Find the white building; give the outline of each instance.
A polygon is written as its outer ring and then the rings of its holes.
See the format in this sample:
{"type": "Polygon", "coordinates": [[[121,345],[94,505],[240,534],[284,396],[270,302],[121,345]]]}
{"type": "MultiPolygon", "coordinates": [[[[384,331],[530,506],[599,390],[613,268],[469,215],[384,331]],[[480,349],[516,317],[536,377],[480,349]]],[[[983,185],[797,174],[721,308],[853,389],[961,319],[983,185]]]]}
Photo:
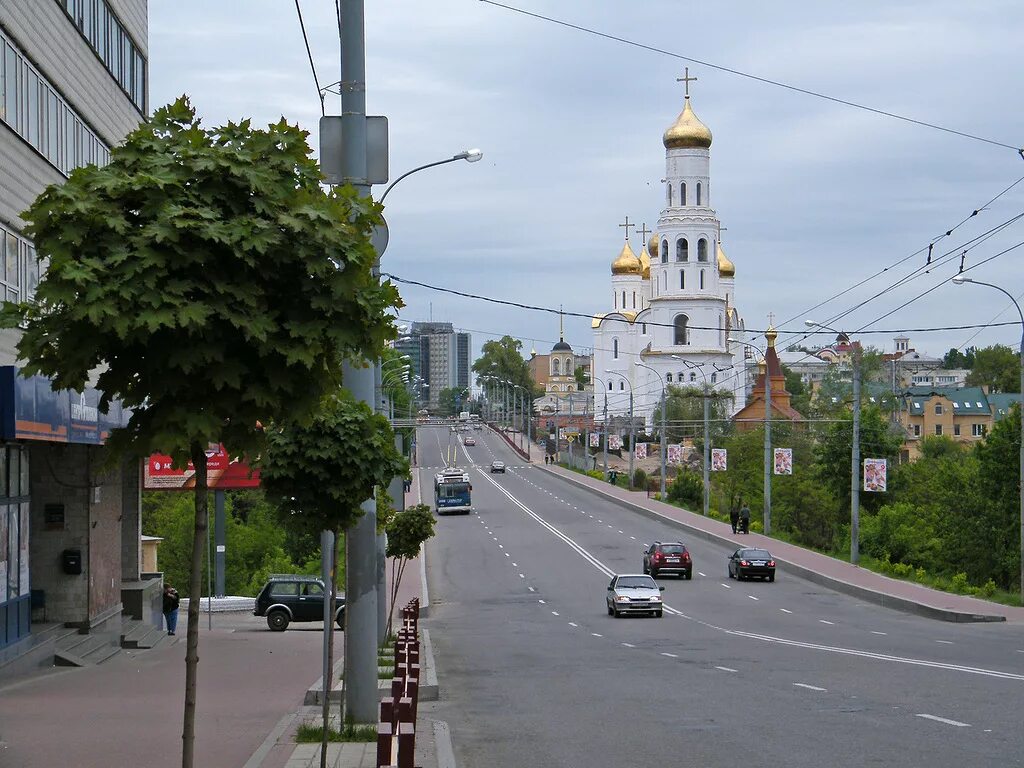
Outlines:
{"type": "Polygon", "coordinates": [[[603,419],[603,392],[607,392],[609,417],[628,415],[632,390],[635,414],[650,425],[662,393],[662,385],[708,386],[733,395],[733,413],[744,405],[743,345],[729,344],[728,337],[743,337],[744,324],[735,307],[735,267],[720,247],[720,224],[712,204],[709,162],[712,133],[694,114],[687,94],[682,112],[662,137],[666,153],[666,206],[660,213],[655,233],[637,255],[630,246],[628,234],[623,248],[611,266],[612,312],[593,317],[594,348],[595,416],[603,419]]]}

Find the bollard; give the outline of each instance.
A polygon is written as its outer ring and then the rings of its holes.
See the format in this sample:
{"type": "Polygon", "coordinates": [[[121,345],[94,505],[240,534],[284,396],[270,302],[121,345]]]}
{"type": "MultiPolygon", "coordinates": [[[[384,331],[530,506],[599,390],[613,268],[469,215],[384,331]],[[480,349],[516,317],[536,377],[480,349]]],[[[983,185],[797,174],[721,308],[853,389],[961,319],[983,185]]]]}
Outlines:
{"type": "Polygon", "coordinates": [[[403,723],[412,724],[414,723],[412,712],[412,701],[408,696],[404,696],[398,701],[397,720],[399,725],[403,723]]]}
{"type": "Polygon", "coordinates": [[[391,722],[379,722],[377,732],[377,747],[376,766],[389,766],[392,762],[392,748],[393,726],[391,722]]]}
{"type": "Polygon", "coordinates": [[[379,719],[382,722],[392,724],[396,723],[396,711],[395,704],[396,698],[389,696],[381,699],[379,719]]]}
{"type": "Polygon", "coordinates": [[[415,723],[418,717],[418,687],[419,679],[415,676],[411,676],[407,682],[406,687],[407,696],[411,699],[412,707],[412,721],[415,723]]]}
{"type": "Polygon", "coordinates": [[[395,702],[399,702],[404,695],[405,683],[404,679],[397,675],[391,680],[391,697],[395,702]]]}
{"type": "Polygon", "coordinates": [[[415,768],[414,763],[415,741],[415,729],[413,723],[403,722],[398,725],[398,758],[397,762],[398,768],[415,768]]]}

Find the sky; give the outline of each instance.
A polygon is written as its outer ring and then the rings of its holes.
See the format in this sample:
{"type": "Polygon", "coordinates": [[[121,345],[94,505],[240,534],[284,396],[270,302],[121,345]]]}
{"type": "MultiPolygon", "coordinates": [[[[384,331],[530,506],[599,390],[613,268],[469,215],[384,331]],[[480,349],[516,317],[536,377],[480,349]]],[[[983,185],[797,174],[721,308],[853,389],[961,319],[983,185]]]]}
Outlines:
{"type": "MultiPolygon", "coordinates": [[[[737,70],[1011,145],[1024,146],[1024,100],[1019,99],[1024,10],[1016,0],[849,3],[690,2],[686,0],[512,0],[511,5],[707,63],[694,63],[537,20],[479,0],[390,0],[366,3],[367,112],[390,120],[390,178],[472,147],[484,150],[480,163],[451,163],[410,176],[389,193],[385,214],[391,235],[381,268],[403,278],[490,297],[589,315],[611,310],[610,265],[622,247],[623,217],[653,229],[664,201],[662,134],[683,107],[682,72],[689,66],[693,109],[714,134],[710,170],[724,248],[736,266],[736,302],[748,329],[764,329],[772,312],[783,346],[802,341],[805,317],[828,322],[871,345],[891,351],[894,331],[907,331],[916,350],[937,355],[959,345],[1019,344],[1021,326],[927,332],[922,329],[1018,320],[1009,298],[987,287],[949,284],[960,258],[925,273],[923,248],[1024,175],[1024,158],[1014,150],[903,122],[714,69],[706,64],[737,70]],[[912,272],[915,278],[848,312],[912,272]]],[[[284,118],[305,128],[316,151],[320,106],[294,3],[283,0],[150,0],[150,107],[187,93],[208,126],[248,117],[261,125],[284,118]]],[[[544,354],[558,338],[558,316],[474,300],[402,284],[402,321],[440,319],[472,333],[474,346],[507,333],[544,354]]],[[[299,0],[321,87],[340,79],[340,48],[334,2],[299,0]]],[[[960,253],[967,242],[1024,211],[1024,181],[935,245],[933,254],[960,253]]],[[[970,277],[999,285],[1024,301],[1024,245],[970,271],[970,277]]],[[[1024,240],[1024,218],[969,250],[968,268],[1024,240]]],[[[589,319],[568,317],[564,336],[578,352],[593,345],[589,319]]],[[[327,94],[327,114],[340,114],[339,97],[327,94]]]]}

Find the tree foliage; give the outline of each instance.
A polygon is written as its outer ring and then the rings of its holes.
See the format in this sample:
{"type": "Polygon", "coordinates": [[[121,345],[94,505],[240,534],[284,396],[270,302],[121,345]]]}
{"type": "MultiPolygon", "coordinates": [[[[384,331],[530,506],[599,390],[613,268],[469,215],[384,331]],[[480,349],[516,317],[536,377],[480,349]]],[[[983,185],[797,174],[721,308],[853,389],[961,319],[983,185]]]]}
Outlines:
{"type": "Polygon", "coordinates": [[[392,559],[392,579],[390,607],[387,635],[390,635],[392,620],[401,581],[408,562],[417,557],[423,544],[434,535],[435,518],[430,507],[424,504],[420,504],[396,513],[387,527],[387,546],[386,555],[392,559]]]}
{"type": "MultiPolygon", "coordinates": [[[[532,403],[535,398],[543,395],[543,390],[538,390],[531,377],[528,363],[521,355],[522,342],[507,335],[497,340],[489,340],[482,345],[480,357],[473,363],[472,370],[479,377],[491,377],[510,382],[523,388],[527,398],[526,407],[528,412],[532,413],[532,403]]],[[[492,400],[496,397],[496,386],[487,384],[487,390],[492,400]]]]}
{"type": "MultiPolygon", "coordinates": [[[[670,384],[666,389],[666,438],[669,443],[679,443],[687,439],[694,439],[699,449],[703,444],[704,393],[702,387],[690,386],[678,386],[670,384]]],[[[712,389],[709,393],[709,427],[713,444],[716,443],[729,414],[729,408],[733,398],[729,395],[712,389]]],[[[653,423],[656,430],[660,430],[661,420],[661,403],[654,410],[653,423]]]]}
{"type": "Polygon", "coordinates": [[[974,351],[974,360],[967,378],[967,385],[972,386],[978,386],[987,385],[992,392],[1020,392],[1020,363],[1019,354],[1004,345],[995,345],[974,351]]]}

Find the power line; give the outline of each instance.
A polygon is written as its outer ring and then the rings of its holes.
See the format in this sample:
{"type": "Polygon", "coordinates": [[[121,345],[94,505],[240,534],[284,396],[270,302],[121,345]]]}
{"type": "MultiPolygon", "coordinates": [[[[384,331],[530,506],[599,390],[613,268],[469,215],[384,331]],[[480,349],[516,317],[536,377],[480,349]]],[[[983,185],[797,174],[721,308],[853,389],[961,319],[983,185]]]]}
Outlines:
{"type": "Polygon", "coordinates": [[[789,84],[680,54],[600,31],[491,0],[481,0],[481,2],[516,13],[633,47],[656,53],[769,85],[905,122],[1015,151],[1024,159],[1024,148],[917,119],[789,84]]]}
{"type": "Polygon", "coordinates": [[[301,30],[313,77],[321,107],[322,115],[325,115],[325,107],[324,92],[320,87],[316,70],[303,18],[299,0],[295,0],[295,5],[301,30]]]}

